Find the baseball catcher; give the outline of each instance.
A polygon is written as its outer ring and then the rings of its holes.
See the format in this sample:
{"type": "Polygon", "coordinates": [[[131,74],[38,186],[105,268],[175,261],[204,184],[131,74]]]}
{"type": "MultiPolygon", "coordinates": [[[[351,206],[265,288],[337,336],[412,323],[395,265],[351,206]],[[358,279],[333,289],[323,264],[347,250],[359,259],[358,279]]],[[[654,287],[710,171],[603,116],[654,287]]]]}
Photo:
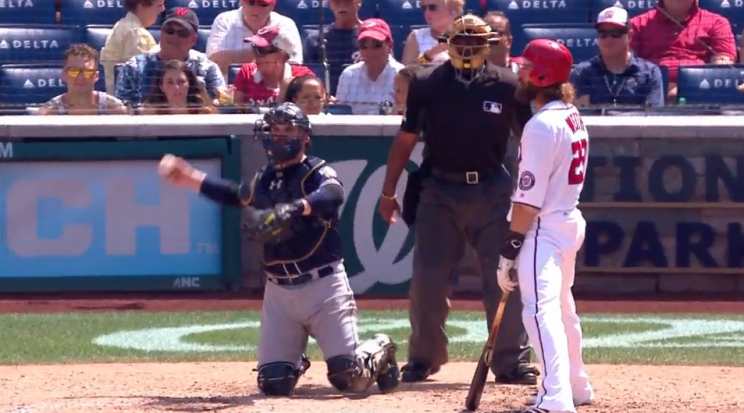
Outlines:
{"type": "Polygon", "coordinates": [[[254,240],[263,243],[263,261],[268,281],[265,288],[261,318],[258,352],[258,387],[265,395],[286,396],[291,395],[301,375],[311,366],[304,354],[310,336],[316,339],[327,365],[327,377],[332,386],[342,392],[365,392],[375,381],[382,393],[390,392],[397,387],[400,374],[395,356],[396,346],[386,334],[375,334],[372,339],[359,343],[355,300],[343,265],[341,239],[336,229],[340,207],[344,200],[344,190],[335,172],[324,160],[306,155],[305,150],[310,144],[311,125],[308,117],[294,103],[283,103],[270,110],[255,125],[256,138],[261,141],[270,162],[248,183],[236,183],[209,176],[193,168],[183,159],[167,154],[161,162],[160,173],[174,185],[190,187],[214,202],[245,207],[242,229],[254,240]]]}

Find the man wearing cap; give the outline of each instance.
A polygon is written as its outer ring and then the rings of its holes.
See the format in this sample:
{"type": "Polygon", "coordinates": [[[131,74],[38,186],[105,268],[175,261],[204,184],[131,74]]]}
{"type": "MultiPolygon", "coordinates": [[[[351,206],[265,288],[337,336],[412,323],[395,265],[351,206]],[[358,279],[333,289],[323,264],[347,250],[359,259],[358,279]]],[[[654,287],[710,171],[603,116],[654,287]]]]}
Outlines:
{"type": "Polygon", "coordinates": [[[194,72],[197,78],[204,83],[206,90],[213,99],[218,98],[217,88],[227,87],[224,78],[217,65],[208,59],[206,55],[192,49],[197,41],[197,37],[199,22],[195,12],[188,8],[182,7],[177,7],[169,10],[161,27],[160,49],[158,51],[136,55],[127,61],[120,69],[117,78],[116,97],[134,106],[139,106],[142,102],[152,85],[151,81],[157,77],[157,73],[164,61],[173,60],[185,61],[194,72]]]}
{"type": "Polygon", "coordinates": [[[380,19],[373,18],[362,21],[357,37],[357,41],[360,52],[360,61],[347,67],[341,74],[338,84],[336,97],[337,103],[350,105],[354,115],[375,114],[380,114],[381,106],[387,102],[392,102],[393,96],[395,74],[405,66],[393,57],[390,52],[393,47],[393,40],[390,27],[386,22],[380,19]]]}
{"type": "Polygon", "coordinates": [[[244,39],[251,37],[264,27],[272,25],[279,25],[287,35],[292,45],[292,50],[289,54],[289,61],[298,64],[303,64],[302,43],[297,26],[293,20],[274,11],[276,4],[276,0],[240,0],[241,8],[220,13],[212,23],[210,34],[207,41],[206,52],[210,59],[217,63],[223,74],[227,74],[230,65],[252,62],[255,58],[252,48],[254,44],[244,42],[244,39]]]}
{"type": "Polygon", "coordinates": [[[636,105],[663,106],[665,101],[663,80],[660,69],[657,65],[634,55],[629,46],[634,34],[630,27],[627,10],[617,7],[610,7],[599,13],[595,27],[597,31],[600,54],[587,61],[578,64],[572,71],[571,83],[575,86],[577,97],[575,101],[576,106],[597,105],[636,105]]]}
{"type": "Polygon", "coordinates": [[[261,29],[254,35],[244,40],[251,44],[255,58],[255,62],[243,64],[235,80],[234,102],[239,105],[266,106],[276,103],[278,96],[282,96],[286,87],[293,78],[305,75],[314,75],[310,69],[301,65],[290,64],[289,59],[294,49],[291,36],[284,27],[274,24],[261,29]]]}

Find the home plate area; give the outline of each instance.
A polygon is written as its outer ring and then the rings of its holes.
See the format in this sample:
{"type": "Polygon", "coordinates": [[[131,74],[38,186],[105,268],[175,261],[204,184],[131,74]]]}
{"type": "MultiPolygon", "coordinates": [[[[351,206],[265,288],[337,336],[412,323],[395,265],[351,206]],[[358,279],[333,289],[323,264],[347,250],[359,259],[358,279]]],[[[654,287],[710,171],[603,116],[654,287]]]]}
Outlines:
{"type": "MultiPolygon", "coordinates": [[[[473,362],[450,363],[426,382],[412,384],[402,383],[397,392],[381,395],[374,386],[368,395],[339,395],[327,382],[323,362],[316,362],[301,380],[292,398],[271,398],[260,395],[255,384],[255,363],[151,363],[0,367],[3,397],[0,401],[0,411],[13,413],[110,412],[262,412],[365,413],[390,412],[461,412],[474,368],[473,362]]],[[[741,368],[659,366],[593,365],[588,368],[598,396],[597,405],[578,408],[579,412],[647,413],[744,411],[744,398],[741,385],[737,379],[744,373],[741,368]]],[[[491,379],[485,389],[479,412],[516,412],[535,387],[495,385],[491,379]]]]}

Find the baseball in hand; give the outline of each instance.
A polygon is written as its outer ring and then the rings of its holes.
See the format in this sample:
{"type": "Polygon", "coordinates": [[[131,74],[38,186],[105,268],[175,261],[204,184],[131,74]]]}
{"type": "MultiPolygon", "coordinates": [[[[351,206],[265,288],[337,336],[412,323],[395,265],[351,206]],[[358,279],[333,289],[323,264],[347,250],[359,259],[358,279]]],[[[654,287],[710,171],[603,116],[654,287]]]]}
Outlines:
{"type": "Polygon", "coordinates": [[[171,154],[166,154],[161,160],[158,169],[159,173],[164,176],[168,176],[172,174],[176,166],[176,157],[171,154]]]}

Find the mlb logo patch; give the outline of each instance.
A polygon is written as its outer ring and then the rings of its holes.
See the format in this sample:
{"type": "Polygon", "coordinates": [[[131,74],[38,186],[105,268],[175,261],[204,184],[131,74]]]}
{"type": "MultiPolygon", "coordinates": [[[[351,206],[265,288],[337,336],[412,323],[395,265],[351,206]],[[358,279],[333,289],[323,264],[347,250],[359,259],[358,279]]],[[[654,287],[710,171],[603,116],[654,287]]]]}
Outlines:
{"type": "Polygon", "coordinates": [[[484,101],[483,106],[483,111],[489,113],[497,114],[501,114],[502,110],[502,106],[499,102],[484,101]]]}

